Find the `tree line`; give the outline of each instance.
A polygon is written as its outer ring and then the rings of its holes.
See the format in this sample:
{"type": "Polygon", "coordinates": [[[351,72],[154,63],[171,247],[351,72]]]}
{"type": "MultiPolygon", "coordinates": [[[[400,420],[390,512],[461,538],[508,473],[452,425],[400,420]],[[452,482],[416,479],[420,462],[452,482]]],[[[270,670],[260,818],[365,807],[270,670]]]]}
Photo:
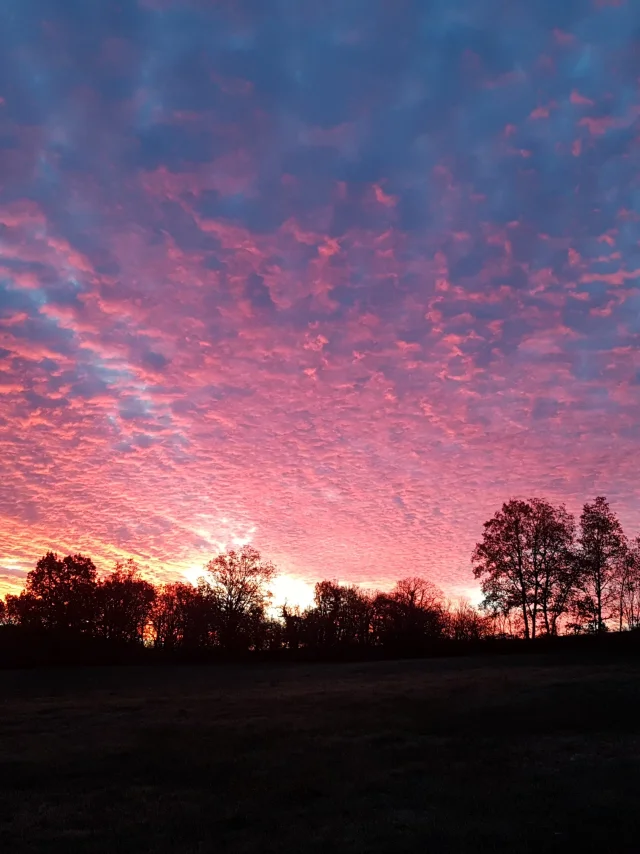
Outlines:
{"type": "Polygon", "coordinates": [[[231,654],[255,651],[300,650],[336,651],[348,648],[419,654],[442,644],[479,643],[489,639],[519,637],[528,640],[565,634],[602,634],[611,630],[632,630],[640,627],[640,540],[629,541],[605,498],[599,497],[585,505],[578,521],[563,507],[542,499],[510,500],[484,525],[483,535],[472,556],[473,573],[480,582],[484,600],[478,609],[463,601],[451,604],[433,583],[419,576],[404,577],[390,591],[368,590],[327,580],[316,583],[313,605],[305,609],[284,605],[276,615],[270,607],[269,588],[276,575],[276,567],[251,546],[221,553],[207,563],[197,584],[178,582],[155,585],[145,578],[134,560],[118,563],[113,571],[100,576],[92,559],[80,554],[61,556],[49,551],[28,574],[23,592],[0,599],[0,630],[20,644],[26,638],[74,637],[76,643],[91,642],[172,652],[214,651],[231,654]]]}
{"type": "Polygon", "coordinates": [[[472,561],[475,577],[481,581],[484,611],[503,623],[505,632],[531,639],[544,635],[556,636],[562,632],[602,634],[611,630],[633,630],[640,627],[640,538],[629,540],[606,498],[601,496],[584,505],[578,523],[563,504],[554,505],[544,499],[510,500],[484,525],[483,537],[474,550],[472,561]]]}
{"type": "Polygon", "coordinates": [[[419,647],[428,639],[458,638],[479,639],[488,631],[488,619],[464,602],[450,607],[440,590],[427,579],[413,577],[400,580],[390,592],[369,591],[327,580],[315,584],[314,605],[303,610],[285,605],[275,616],[270,608],[269,586],[277,574],[274,566],[250,546],[220,554],[207,564],[197,585],[181,582],[156,585],[145,579],[133,560],[117,564],[112,572],[100,578],[92,559],[78,554],[61,557],[51,552],[41,558],[27,576],[25,588],[19,595],[8,595],[0,606],[0,623],[39,633],[70,634],[126,645],[140,645],[166,650],[190,650],[215,649],[232,653],[254,650],[390,646],[419,647]]]}

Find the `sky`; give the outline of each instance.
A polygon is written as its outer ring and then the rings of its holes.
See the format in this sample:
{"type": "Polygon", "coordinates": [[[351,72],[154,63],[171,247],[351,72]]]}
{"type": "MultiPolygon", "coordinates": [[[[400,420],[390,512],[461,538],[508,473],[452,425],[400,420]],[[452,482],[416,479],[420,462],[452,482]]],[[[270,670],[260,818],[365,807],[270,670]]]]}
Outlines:
{"type": "Polygon", "coordinates": [[[191,577],[221,549],[250,542],[281,568],[283,589],[304,600],[306,583],[325,578],[383,587],[406,575],[425,575],[451,595],[475,595],[469,558],[485,521],[509,497],[538,495],[565,502],[573,512],[597,494],[606,494],[631,535],[640,531],[639,438],[640,418],[640,13],[635,3],[616,0],[30,0],[3,0],[0,21],[0,590],[17,591],[36,558],[48,550],[90,553],[101,570],[131,555],[157,580],[191,577]]]}

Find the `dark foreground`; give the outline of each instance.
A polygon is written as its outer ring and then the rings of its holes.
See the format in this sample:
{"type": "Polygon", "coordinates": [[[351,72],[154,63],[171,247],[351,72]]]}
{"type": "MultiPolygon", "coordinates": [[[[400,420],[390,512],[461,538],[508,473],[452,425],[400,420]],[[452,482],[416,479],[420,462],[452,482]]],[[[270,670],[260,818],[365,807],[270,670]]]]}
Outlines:
{"type": "Polygon", "coordinates": [[[477,851],[534,852],[562,850],[630,852],[640,850],[640,664],[577,663],[520,657],[507,659],[265,667],[101,668],[0,672],[0,836],[3,852],[155,852],[336,852],[477,851]]]}

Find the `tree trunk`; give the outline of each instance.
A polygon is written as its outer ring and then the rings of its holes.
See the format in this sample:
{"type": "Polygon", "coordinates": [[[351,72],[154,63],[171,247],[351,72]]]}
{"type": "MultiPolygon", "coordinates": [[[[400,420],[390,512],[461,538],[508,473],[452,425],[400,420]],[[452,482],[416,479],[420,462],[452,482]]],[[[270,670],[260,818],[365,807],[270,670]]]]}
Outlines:
{"type": "Polygon", "coordinates": [[[622,632],[623,628],[623,618],[624,596],[624,576],[620,586],[619,609],[619,632],[622,632]]]}
{"type": "Polygon", "coordinates": [[[525,639],[528,640],[531,638],[529,626],[529,620],[526,603],[526,598],[523,591],[522,604],[522,610],[524,625],[525,635],[525,639]]]}

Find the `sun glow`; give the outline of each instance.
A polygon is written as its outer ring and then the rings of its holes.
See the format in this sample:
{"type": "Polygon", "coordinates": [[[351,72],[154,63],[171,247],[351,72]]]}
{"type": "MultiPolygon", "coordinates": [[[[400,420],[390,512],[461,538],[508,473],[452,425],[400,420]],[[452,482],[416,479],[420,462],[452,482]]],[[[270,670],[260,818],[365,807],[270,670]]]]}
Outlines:
{"type": "Polygon", "coordinates": [[[276,577],[271,586],[272,598],[271,607],[278,610],[286,604],[292,607],[298,606],[303,609],[309,606],[313,603],[314,593],[314,586],[310,583],[301,578],[285,574],[276,577]]]}
{"type": "Polygon", "coordinates": [[[202,577],[206,575],[205,569],[201,566],[192,565],[182,573],[185,579],[194,586],[197,586],[198,580],[202,577]]]}
{"type": "MultiPolygon", "coordinates": [[[[273,582],[269,588],[272,595],[270,606],[271,611],[279,612],[282,606],[286,604],[291,607],[299,607],[303,609],[311,605],[314,597],[314,585],[302,578],[286,574],[280,574],[273,582]]],[[[199,579],[207,574],[203,566],[193,565],[182,572],[184,579],[196,587],[199,579]]]]}

